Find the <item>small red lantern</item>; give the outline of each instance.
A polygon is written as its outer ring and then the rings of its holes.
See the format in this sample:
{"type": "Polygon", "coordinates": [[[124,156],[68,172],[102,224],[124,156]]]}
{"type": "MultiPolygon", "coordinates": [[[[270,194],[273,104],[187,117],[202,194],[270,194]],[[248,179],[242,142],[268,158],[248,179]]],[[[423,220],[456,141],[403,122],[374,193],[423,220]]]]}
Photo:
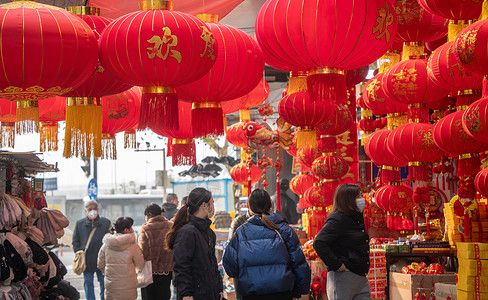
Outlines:
{"type": "Polygon", "coordinates": [[[488,20],[483,20],[470,25],[461,31],[456,38],[454,42],[457,59],[466,70],[480,74],[487,75],[488,73],[488,56],[486,55],[487,51],[488,31],[488,20]]]}
{"type": "Polygon", "coordinates": [[[98,54],[97,39],[91,28],[78,17],[60,8],[30,1],[16,1],[0,5],[0,17],[2,21],[0,33],[0,54],[3,70],[0,75],[0,98],[16,101],[34,101],[61,95],[71,91],[75,87],[81,84],[94,70],[97,62],[98,54]]]}
{"type": "Polygon", "coordinates": [[[268,82],[263,78],[261,80],[252,91],[245,95],[232,100],[226,101],[222,103],[222,109],[224,114],[229,114],[237,111],[243,109],[249,109],[262,103],[268,98],[270,90],[268,82]]]}
{"type": "Polygon", "coordinates": [[[290,188],[292,192],[300,196],[299,203],[299,209],[304,209],[308,207],[308,205],[302,196],[303,196],[308,189],[319,182],[317,178],[315,176],[308,174],[304,173],[300,173],[300,174],[294,177],[290,180],[290,188]]]}
{"type": "Polygon", "coordinates": [[[178,128],[178,97],[172,88],[176,86],[189,83],[199,79],[205,75],[215,63],[218,51],[213,34],[208,26],[198,18],[182,12],[172,11],[173,1],[142,1],[141,6],[142,10],[125,15],[112,22],[103,32],[99,41],[102,63],[107,69],[129,84],[144,87],[141,105],[141,114],[139,122],[139,128],[155,127],[178,128]]]}
{"type": "Polygon", "coordinates": [[[320,138],[318,142],[318,146],[321,151],[326,152],[333,152],[337,150],[336,136],[341,134],[346,131],[352,126],[353,120],[351,115],[347,106],[343,105],[335,105],[334,108],[334,112],[331,118],[325,123],[316,127],[316,133],[320,138]]]}
{"type": "Polygon", "coordinates": [[[297,152],[297,156],[303,164],[309,168],[312,168],[312,165],[315,159],[321,157],[322,153],[319,149],[307,147],[303,148],[300,148],[297,152]]]}
{"type": "Polygon", "coordinates": [[[65,120],[66,114],[66,98],[62,97],[54,97],[39,101],[39,110],[40,132],[40,152],[54,151],[58,151],[58,122],[65,120]]]}
{"type": "Polygon", "coordinates": [[[324,123],[330,118],[333,112],[333,105],[328,102],[312,102],[309,95],[306,91],[302,91],[287,95],[280,101],[278,108],[279,116],[286,122],[300,128],[297,134],[297,148],[309,147],[316,148],[316,136],[315,127],[324,123]]]}
{"type": "Polygon", "coordinates": [[[335,189],[332,190],[325,186],[318,184],[314,184],[313,186],[306,190],[303,197],[309,206],[316,207],[330,207],[333,203],[333,194],[335,191],[335,189]]]}
{"type": "Polygon", "coordinates": [[[485,197],[488,197],[488,168],[486,168],[482,170],[476,175],[474,183],[477,190],[477,191],[485,197]]]}
{"type": "Polygon", "coordinates": [[[253,90],[262,78],[264,67],[264,58],[261,50],[256,40],[246,33],[238,29],[228,25],[217,23],[206,23],[217,43],[218,53],[215,63],[208,73],[196,81],[177,87],[177,92],[181,99],[193,102],[192,117],[192,128],[194,137],[203,137],[209,135],[220,135],[224,134],[223,116],[221,103],[246,95],[253,90]]]}
{"type": "Polygon", "coordinates": [[[230,173],[232,179],[236,182],[244,186],[248,185],[248,179],[250,179],[251,184],[253,184],[257,182],[261,179],[262,174],[261,169],[257,166],[253,164],[250,170],[250,176],[248,176],[249,174],[249,170],[244,162],[242,162],[231,168],[230,173]]]}
{"type": "Polygon", "coordinates": [[[413,208],[413,191],[409,186],[405,185],[386,185],[376,190],[375,196],[376,204],[382,209],[389,213],[387,217],[387,227],[391,229],[398,230],[403,229],[401,216],[398,214],[408,211],[413,208]]]}
{"type": "Polygon", "coordinates": [[[313,162],[312,169],[315,176],[323,179],[330,180],[337,180],[344,176],[348,173],[350,167],[347,161],[342,158],[342,156],[335,154],[331,154],[329,155],[325,154],[318,158],[313,162]]]}
{"type": "Polygon", "coordinates": [[[448,42],[435,50],[430,57],[427,64],[429,76],[436,84],[444,89],[454,91],[461,90],[476,89],[480,88],[483,80],[483,76],[466,70],[456,59],[456,53],[453,47],[453,42],[448,42]]]}
{"type": "Polygon", "coordinates": [[[483,1],[479,1],[451,0],[447,1],[443,0],[417,0],[420,5],[425,9],[431,13],[442,17],[447,19],[456,20],[467,20],[478,19],[481,13],[483,1]]]}
{"type": "Polygon", "coordinates": [[[438,121],[435,125],[433,133],[433,137],[434,141],[439,148],[448,153],[455,156],[459,156],[460,159],[457,168],[457,175],[462,178],[469,176],[473,176],[478,173],[480,165],[479,153],[488,150],[488,145],[471,138],[464,130],[462,124],[462,119],[464,111],[458,111],[448,115],[438,121]]]}
{"type": "Polygon", "coordinates": [[[7,147],[14,148],[15,144],[15,132],[16,112],[16,108],[17,106],[16,102],[4,99],[0,99],[0,120],[1,124],[0,133],[0,147],[3,148],[7,147]]]}

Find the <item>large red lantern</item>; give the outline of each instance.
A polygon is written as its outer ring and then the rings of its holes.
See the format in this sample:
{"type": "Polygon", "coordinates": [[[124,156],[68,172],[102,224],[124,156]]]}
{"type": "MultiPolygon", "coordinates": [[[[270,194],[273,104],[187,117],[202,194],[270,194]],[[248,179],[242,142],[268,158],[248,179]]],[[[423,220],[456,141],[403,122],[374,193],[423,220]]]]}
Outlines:
{"type": "Polygon", "coordinates": [[[479,89],[481,86],[483,80],[483,76],[466,70],[457,60],[456,55],[456,50],[453,48],[454,42],[448,42],[435,50],[430,57],[427,64],[429,76],[436,84],[444,89],[454,91],[460,90],[479,89]]]}
{"type": "Polygon", "coordinates": [[[230,173],[232,179],[236,182],[244,186],[248,185],[248,180],[252,184],[258,182],[261,178],[262,173],[260,168],[257,166],[253,164],[250,170],[250,174],[249,175],[249,170],[245,163],[242,162],[231,168],[230,173]]]}
{"type": "Polygon", "coordinates": [[[115,134],[132,128],[137,123],[139,115],[140,100],[142,92],[140,87],[133,87],[133,88],[124,92],[102,98],[103,114],[102,141],[102,159],[117,159],[116,148],[115,134]]]}
{"type": "Polygon", "coordinates": [[[405,185],[385,185],[377,190],[375,194],[376,204],[382,209],[388,212],[387,221],[387,227],[391,229],[398,230],[403,229],[402,222],[403,224],[402,218],[399,214],[410,210],[413,206],[413,191],[409,186],[405,185]]]}
{"type": "Polygon", "coordinates": [[[351,115],[347,106],[343,105],[336,105],[334,108],[333,114],[326,123],[317,126],[316,131],[317,135],[319,138],[318,145],[320,150],[324,152],[335,152],[337,149],[336,136],[341,134],[348,130],[353,124],[353,120],[351,115]]]}
{"type": "Polygon", "coordinates": [[[237,111],[243,109],[249,109],[262,103],[268,98],[270,91],[269,84],[263,77],[261,80],[252,91],[245,95],[232,100],[223,102],[222,105],[222,109],[224,114],[229,114],[237,111]]]}
{"type": "Polygon", "coordinates": [[[454,42],[456,53],[458,60],[466,70],[480,74],[487,75],[488,73],[488,47],[487,43],[488,39],[488,20],[482,20],[484,21],[479,21],[467,27],[460,32],[454,42]]]}
{"type": "Polygon", "coordinates": [[[312,168],[312,165],[315,159],[321,157],[322,153],[319,149],[315,148],[307,147],[303,148],[299,148],[297,152],[297,156],[304,165],[309,168],[312,168]]]}
{"type": "Polygon", "coordinates": [[[0,55],[3,71],[0,75],[0,98],[16,101],[29,100],[39,100],[65,94],[83,82],[94,70],[97,62],[98,54],[97,39],[91,28],[78,17],[60,8],[30,1],[16,1],[0,5],[0,17],[2,21],[0,33],[0,55]]]}
{"type": "Polygon", "coordinates": [[[411,181],[428,181],[428,176],[426,162],[431,162],[439,160],[443,152],[435,145],[433,137],[434,125],[426,123],[409,123],[392,130],[388,138],[388,146],[390,150],[398,159],[409,162],[409,175],[411,181]]]}
{"type": "Polygon", "coordinates": [[[394,0],[394,8],[397,18],[398,25],[396,39],[405,42],[426,42],[436,40],[446,35],[448,28],[448,21],[444,18],[434,15],[420,6],[417,0],[394,0]]]}
{"type": "Polygon", "coordinates": [[[325,186],[319,184],[315,184],[305,191],[304,196],[306,202],[309,206],[316,207],[330,207],[333,203],[333,194],[336,189],[332,190],[325,186]]]}
{"type": "Polygon", "coordinates": [[[368,108],[372,110],[373,114],[379,116],[386,114],[405,112],[407,111],[407,105],[403,103],[394,100],[388,96],[386,94],[382,86],[382,82],[385,73],[380,73],[371,78],[364,87],[363,92],[363,97],[364,103],[368,108]]]}
{"type": "Polygon", "coordinates": [[[480,17],[483,1],[473,0],[475,1],[455,0],[417,0],[420,5],[425,9],[431,13],[442,17],[447,19],[458,20],[468,20],[477,19],[480,17]]]}
{"type": "Polygon", "coordinates": [[[310,147],[314,148],[316,145],[316,136],[315,127],[324,123],[329,119],[333,112],[333,105],[328,102],[312,102],[309,95],[306,91],[302,91],[287,95],[281,100],[278,106],[278,111],[281,118],[286,122],[300,128],[297,134],[297,148],[310,147]]]}
{"type": "Polygon", "coordinates": [[[8,147],[13,148],[15,144],[15,132],[16,112],[16,108],[17,104],[12,101],[4,99],[0,99],[0,120],[1,124],[0,133],[0,147],[3,148],[8,147]]]}
{"type": "Polygon", "coordinates": [[[143,129],[152,126],[174,128],[178,127],[178,97],[174,91],[173,87],[195,81],[205,75],[211,68],[215,62],[218,52],[213,34],[205,23],[195,17],[185,13],[172,11],[172,1],[143,1],[141,5],[142,11],[133,12],[117,19],[106,28],[100,38],[100,48],[102,63],[107,69],[129,84],[144,87],[141,102],[141,115],[139,121],[139,128],[143,129]]]}
{"type": "Polygon", "coordinates": [[[321,178],[328,180],[337,180],[344,176],[348,173],[350,167],[348,162],[342,158],[342,156],[335,154],[328,155],[324,154],[313,162],[312,168],[313,172],[316,177],[321,178]]]}
{"type": "Polygon", "coordinates": [[[65,120],[66,114],[66,98],[62,97],[54,97],[46,99],[39,101],[39,110],[40,132],[40,152],[54,151],[58,151],[58,122],[65,120]]]}
{"type": "Polygon", "coordinates": [[[457,168],[457,175],[462,178],[469,176],[474,176],[479,170],[480,164],[479,153],[488,150],[488,145],[471,138],[464,130],[462,124],[462,119],[464,111],[458,111],[448,115],[438,121],[435,125],[433,133],[433,137],[436,144],[439,148],[448,153],[455,156],[459,156],[459,162],[457,168]]]}
{"type": "Polygon", "coordinates": [[[477,190],[477,191],[485,197],[488,198],[488,168],[486,168],[482,170],[476,175],[474,183],[477,190]]]}
{"type": "Polygon", "coordinates": [[[319,182],[317,178],[315,176],[308,174],[304,173],[300,173],[294,177],[290,180],[290,190],[294,193],[298,195],[299,195],[299,209],[303,209],[308,208],[309,204],[305,202],[303,197],[302,197],[308,189],[319,182]]]}
{"type": "Polygon", "coordinates": [[[464,130],[469,136],[475,140],[483,143],[488,144],[488,98],[484,98],[475,102],[468,107],[464,112],[462,116],[462,125],[464,130]]]}
{"type": "Polygon", "coordinates": [[[383,55],[389,48],[396,33],[396,17],[389,0],[332,1],[268,0],[262,7],[257,16],[255,25],[257,38],[264,52],[268,64],[278,69],[289,71],[311,71],[307,80],[312,97],[312,101],[325,100],[341,104],[347,101],[345,78],[343,70],[355,69],[368,65],[383,55]]]}
{"type": "Polygon", "coordinates": [[[209,135],[220,135],[224,134],[223,121],[223,115],[220,103],[244,96],[253,90],[262,78],[264,67],[264,60],[262,52],[256,40],[241,30],[228,25],[217,23],[206,23],[216,40],[219,53],[215,63],[209,72],[201,78],[195,81],[177,88],[178,95],[184,100],[193,102],[192,117],[193,136],[198,137],[209,135]]]}

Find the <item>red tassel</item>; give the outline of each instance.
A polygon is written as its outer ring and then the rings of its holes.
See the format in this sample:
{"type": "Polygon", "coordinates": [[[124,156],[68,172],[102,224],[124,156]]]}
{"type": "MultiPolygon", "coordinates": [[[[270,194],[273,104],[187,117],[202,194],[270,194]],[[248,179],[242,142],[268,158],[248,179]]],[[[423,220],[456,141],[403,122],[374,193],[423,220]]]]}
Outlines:
{"type": "Polygon", "coordinates": [[[467,178],[465,177],[475,176],[480,170],[480,166],[481,164],[480,159],[478,155],[468,154],[469,158],[463,158],[461,154],[459,161],[458,159],[458,161],[457,176],[461,178],[467,178]]]}
{"type": "Polygon", "coordinates": [[[172,156],[173,147],[172,149],[173,140],[172,138],[168,138],[167,147],[167,155],[165,156],[170,157],[172,156]]]}
{"type": "Polygon", "coordinates": [[[393,213],[388,212],[387,217],[387,228],[391,230],[394,230],[394,224],[393,213]]]}
{"type": "MultiPolygon", "coordinates": [[[[192,120],[192,133],[195,138],[200,137],[205,137],[209,135],[214,136],[220,136],[224,134],[224,126],[223,117],[224,117],[222,109],[218,104],[214,107],[196,107],[192,108],[191,114],[192,120]]],[[[198,103],[198,105],[209,104],[213,104],[211,103],[198,103]]]]}
{"type": "Polygon", "coordinates": [[[393,218],[393,229],[396,230],[402,230],[403,228],[403,220],[401,216],[397,213],[396,213],[392,216],[393,218]]]}
{"type": "Polygon", "coordinates": [[[338,73],[328,73],[326,74],[312,74],[307,77],[307,84],[308,92],[310,96],[312,101],[327,101],[334,104],[339,105],[346,103],[347,99],[347,95],[345,75],[338,73]]]}
{"type": "Polygon", "coordinates": [[[417,181],[428,181],[428,170],[426,165],[424,164],[422,164],[418,166],[409,166],[409,180],[410,182],[417,181]]]}
{"type": "Polygon", "coordinates": [[[445,184],[447,179],[445,178],[443,177],[445,177],[443,173],[442,176],[442,190],[446,191],[445,190],[446,188],[445,184]]]}
{"type": "Polygon", "coordinates": [[[305,197],[304,197],[300,195],[299,198],[299,209],[305,209],[309,207],[308,203],[306,202],[305,197]]]}
{"type": "Polygon", "coordinates": [[[247,185],[248,199],[249,199],[251,192],[252,185],[251,178],[251,168],[248,162],[248,181],[247,185]]]}
{"type": "Polygon", "coordinates": [[[381,170],[381,175],[382,183],[395,182],[401,181],[400,180],[400,173],[398,168],[395,168],[387,166],[383,166],[383,167],[381,170]]]}
{"type": "Polygon", "coordinates": [[[425,215],[426,217],[426,232],[427,230],[426,235],[429,236],[430,236],[431,231],[430,222],[430,214],[427,210],[425,215]]]}
{"type": "Polygon", "coordinates": [[[464,215],[464,235],[466,236],[470,236],[471,234],[471,223],[468,212],[467,214],[466,212],[464,215]]]}
{"type": "Polygon", "coordinates": [[[277,201],[277,211],[281,211],[281,203],[280,186],[280,181],[278,178],[276,181],[277,185],[276,189],[277,201]]]}
{"type": "Polygon", "coordinates": [[[195,144],[193,140],[184,140],[174,139],[172,145],[172,160],[173,166],[196,166],[196,155],[195,144]]]}
{"type": "Polygon", "coordinates": [[[165,90],[165,92],[159,92],[156,90],[149,88],[144,88],[141,100],[140,115],[138,127],[141,130],[148,128],[160,128],[176,130],[179,128],[178,117],[178,96],[170,90],[165,90]]]}

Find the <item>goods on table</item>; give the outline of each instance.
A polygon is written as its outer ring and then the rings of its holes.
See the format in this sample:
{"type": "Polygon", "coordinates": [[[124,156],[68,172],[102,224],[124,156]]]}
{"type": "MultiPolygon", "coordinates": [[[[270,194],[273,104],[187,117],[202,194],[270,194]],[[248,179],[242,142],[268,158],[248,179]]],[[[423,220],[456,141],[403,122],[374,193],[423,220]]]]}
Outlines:
{"type": "Polygon", "coordinates": [[[367,276],[369,282],[371,293],[371,298],[373,299],[386,298],[385,290],[387,283],[387,277],[386,262],[385,251],[382,249],[370,249],[370,268],[369,272],[367,276]]]}
{"type": "Polygon", "coordinates": [[[478,299],[488,299],[488,243],[457,243],[457,252],[459,260],[459,268],[457,290],[457,297],[459,300],[478,299]]]}

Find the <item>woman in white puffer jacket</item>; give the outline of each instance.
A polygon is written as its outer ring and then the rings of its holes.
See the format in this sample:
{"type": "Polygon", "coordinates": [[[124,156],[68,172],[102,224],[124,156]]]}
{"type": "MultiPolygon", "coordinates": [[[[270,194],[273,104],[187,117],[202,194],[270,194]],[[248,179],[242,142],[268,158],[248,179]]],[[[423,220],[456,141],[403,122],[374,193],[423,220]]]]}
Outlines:
{"type": "Polygon", "coordinates": [[[116,233],[114,235],[110,234],[105,235],[103,239],[103,245],[100,250],[98,256],[98,267],[105,276],[105,300],[133,300],[137,298],[137,277],[136,272],[142,269],[144,265],[144,258],[141,249],[137,244],[135,235],[132,228],[133,223],[133,219],[128,217],[118,217],[114,225],[116,233]]]}

